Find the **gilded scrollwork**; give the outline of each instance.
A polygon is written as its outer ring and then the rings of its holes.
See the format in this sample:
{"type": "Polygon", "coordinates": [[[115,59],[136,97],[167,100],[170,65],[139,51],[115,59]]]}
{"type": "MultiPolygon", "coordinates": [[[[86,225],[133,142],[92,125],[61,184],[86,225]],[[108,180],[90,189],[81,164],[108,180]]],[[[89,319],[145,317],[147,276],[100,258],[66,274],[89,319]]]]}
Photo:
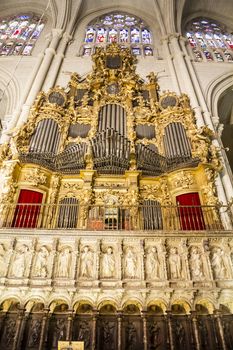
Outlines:
{"type": "Polygon", "coordinates": [[[39,168],[32,168],[34,169],[30,169],[25,175],[25,181],[29,182],[31,185],[36,187],[40,185],[45,185],[47,182],[47,177],[45,173],[39,168]]]}
{"type": "Polygon", "coordinates": [[[184,171],[180,171],[174,178],[173,181],[173,185],[175,188],[180,187],[184,189],[189,188],[194,184],[194,179],[192,173],[184,171]]]}

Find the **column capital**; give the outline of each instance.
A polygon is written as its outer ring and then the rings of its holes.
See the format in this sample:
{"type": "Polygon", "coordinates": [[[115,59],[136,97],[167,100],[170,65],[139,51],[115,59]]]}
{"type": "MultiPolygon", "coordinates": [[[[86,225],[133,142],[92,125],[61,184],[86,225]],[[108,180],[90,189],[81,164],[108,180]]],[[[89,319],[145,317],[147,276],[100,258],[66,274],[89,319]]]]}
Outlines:
{"type": "Polygon", "coordinates": [[[61,38],[62,36],[63,30],[59,28],[53,28],[51,31],[53,38],[56,37],[61,38]]]}

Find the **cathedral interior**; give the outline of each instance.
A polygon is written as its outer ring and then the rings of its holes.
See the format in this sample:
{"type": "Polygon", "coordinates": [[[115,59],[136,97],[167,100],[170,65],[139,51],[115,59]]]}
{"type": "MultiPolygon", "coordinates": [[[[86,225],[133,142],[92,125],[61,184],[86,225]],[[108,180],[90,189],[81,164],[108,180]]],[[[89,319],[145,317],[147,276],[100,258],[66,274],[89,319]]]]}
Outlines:
{"type": "Polygon", "coordinates": [[[81,342],[86,350],[232,350],[233,346],[233,145],[232,139],[233,107],[233,5],[230,0],[195,0],[144,0],[143,5],[137,0],[117,1],[117,6],[107,0],[15,0],[1,0],[0,35],[0,109],[1,130],[0,141],[0,350],[57,350],[60,341],[67,341],[67,350],[70,342],[81,342]]]}

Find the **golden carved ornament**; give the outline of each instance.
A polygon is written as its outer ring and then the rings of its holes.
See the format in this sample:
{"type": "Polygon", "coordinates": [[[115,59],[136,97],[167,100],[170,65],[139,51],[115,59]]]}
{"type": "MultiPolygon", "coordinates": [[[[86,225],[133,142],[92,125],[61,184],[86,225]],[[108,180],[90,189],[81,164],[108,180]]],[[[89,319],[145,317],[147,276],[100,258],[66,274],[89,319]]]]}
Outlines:
{"type": "Polygon", "coordinates": [[[38,168],[34,168],[30,170],[25,174],[24,180],[28,182],[33,186],[45,185],[47,181],[47,177],[44,172],[43,172],[38,168]]]}
{"type": "Polygon", "coordinates": [[[3,161],[10,159],[11,159],[12,155],[12,154],[9,143],[5,142],[7,143],[5,143],[1,145],[0,146],[0,166],[2,165],[3,161]]]}
{"type": "Polygon", "coordinates": [[[194,179],[192,174],[188,172],[182,171],[183,172],[179,172],[175,177],[172,182],[175,188],[180,187],[184,189],[187,189],[191,187],[194,183],[194,179]]]}

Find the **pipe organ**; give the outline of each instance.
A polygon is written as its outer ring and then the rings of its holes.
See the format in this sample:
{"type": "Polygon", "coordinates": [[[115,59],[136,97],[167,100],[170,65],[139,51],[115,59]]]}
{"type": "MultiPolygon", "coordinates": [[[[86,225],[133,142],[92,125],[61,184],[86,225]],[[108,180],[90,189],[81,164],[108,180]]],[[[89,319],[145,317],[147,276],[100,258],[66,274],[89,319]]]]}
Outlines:
{"type": "Polygon", "coordinates": [[[204,349],[206,338],[210,349],[227,349],[224,334],[231,331],[233,290],[232,240],[229,233],[231,228],[231,212],[228,207],[222,208],[218,200],[215,179],[221,169],[221,163],[214,142],[214,134],[206,125],[198,129],[188,96],[167,91],[160,93],[156,74],[151,72],[144,81],[136,72],[136,57],[113,42],[106,49],[98,48],[93,56],[93,71],[84,79],[74,72],[66,88],[55,86],[46,93],[40,92],[31,110],[29,119],[15,134],[10,144],[2,145],[0,151],[3,179],[0,188],[0,227],[3,231],[0,240],[0,289],[2,303],[0,313],[0,347],[7,350],[18,349],[30,350],[57,349],[58,340],[84,340],[86,350],[165,349],[204,349]],[[218,314],[220,307],[223,317],[218,314]],[[228,230],[227,238],[223,230],[228,230]]]}
{"type": "MultiPolygon", "coordinates": [[[[130,212],[137,227],[141,214],[145,223],[144,227],[157,228],[163,227],[161,222],[166,220],[161,213],[158,204],[177,205],[176,192],[173,188],[177,188],[175,171],[182,171],[184,178],[192,178],[188,183],[189,192],[198,193],[201,205],[210,205],[209,195],[215,196],[214,184],[208,194],[203,187],[208,177],[213,179],[220,166],[211,138],[211,133],[207,127],[197,128],[194,115],[186,95],[178,96],[170,91],[160,95],[156,75],[150,72],[147,82],[139,78],[135,72],[135,57],[115,44],[111,44],[105,50],[92,55],[95,65],[92,73],[81,81],[77,73],[73,74],[66,90],[56,86],[47,93],[41,92],[35,102],[29,120],[15,136],[14,141],[19,160],[23,164],[20,189],[24,186],[27,168],[39,166],[42,172],[49,171],[49,177],[59,176],[61,183],[56,189],[56,195],[52,196],[49,188],[51,180],[41,189],[44,194],[44,201],[48,204],[59,204],[62,196],[67,197],[68,204],[73,204],[69,200],[76,198],[82,208],[78,215],[82,217],[67,226],[77,225],[87,226],[89,205],[105,206],[104,195],[105,185],[101,185],[102,191],[95,187],[94,183],[115,175],[116,189],[119,176],[137,178],[134,182],[127,180],[124,191],[117,190],[118,203],[122,205],[134,206],[135,216],[131,207],[130,212]],[[153,194],[140,190],[140,181],[148,182],[161,189],[153,194]],[[78,192],[68,191],[70,177],[79,184],[74,185],[78,192]],[[87,192],[87,198],[79,198],[82,190],[87,192]],[[147,223],[147,216],[156,218],[151,224],[147,223]],[[199,171],[203,174],[204,184],[199,181],[199,171]],[[91,174],[87,182],[86,188],[85,172],[91,174]],[[139,215],[139,206],[144,207],[139,215]],[[136,195],[131,196],[131,191],[136,195]]],[[[73,214],[64,208],[55,214],[62,217],[57,219],[58,226],[63,225],[64,217],[73,214]]]]}

